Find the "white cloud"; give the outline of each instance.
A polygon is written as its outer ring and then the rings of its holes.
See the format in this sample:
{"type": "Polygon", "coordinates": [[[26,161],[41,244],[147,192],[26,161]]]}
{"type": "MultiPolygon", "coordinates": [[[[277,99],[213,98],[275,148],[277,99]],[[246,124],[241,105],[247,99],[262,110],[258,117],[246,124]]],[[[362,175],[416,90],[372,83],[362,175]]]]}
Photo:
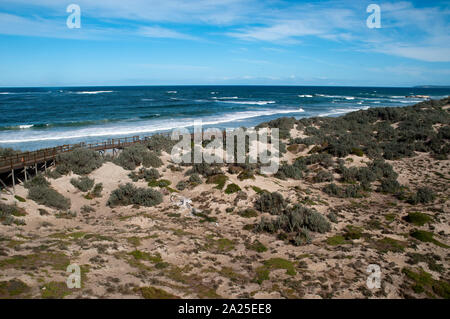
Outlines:
{"type": "Polygon", "coordinates": [[[143,27],[139,28],[138,33],[139,34],[145,37],[156,38],[164,38],[179,39],[194,40],[198,39],[198,38],[191,36],[187,34],[181,33],[170,29],[164,28],[157,26],[154,26],[150,27],[143,27]]]}
{"type": "Polygon", "coordinates": [[[383,47],[373,50],[383,53],[398,56],[405,57],[418,60],[430,62],[450,62],[450,47],[431,47],[423,46],[425,47],[413,46],[392,46],[391,45],[383,47]]]}

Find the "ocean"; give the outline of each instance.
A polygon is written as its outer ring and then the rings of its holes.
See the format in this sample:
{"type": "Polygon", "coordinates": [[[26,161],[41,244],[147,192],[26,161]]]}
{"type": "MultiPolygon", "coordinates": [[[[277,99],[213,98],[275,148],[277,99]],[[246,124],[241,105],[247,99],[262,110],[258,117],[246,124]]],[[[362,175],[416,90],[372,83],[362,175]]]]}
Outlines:
{"type": "Polygon", "coordinates": [[[436,100],[450,95],[450,89],[446,88],[317,87],[302,86],[129,86],[123,87],[4,88],[0,90],[0,147],[10,147],[24,151],[82,142],[91,143],[119,137],[152,135],[157,132],[166,132],[178,127],[191,127],[194,120],[202,120],[204,127],[230,128],[243,126],[250,127],[269,120],[284,116],[292,116],[298,118],[316,116],[336,116],[356,110],[382,106],[395,107],[414,104],[425,99],[406,97],[413,95],[427,95],[436,100]]]}

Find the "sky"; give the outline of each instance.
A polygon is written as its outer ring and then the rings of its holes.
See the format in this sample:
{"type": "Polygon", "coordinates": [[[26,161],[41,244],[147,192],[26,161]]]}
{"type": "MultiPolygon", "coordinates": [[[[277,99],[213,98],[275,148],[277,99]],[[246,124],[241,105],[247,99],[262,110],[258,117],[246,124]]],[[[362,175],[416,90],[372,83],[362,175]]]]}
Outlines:
{"type": "Polygon", "coordinates": [[[335,86],[387,86],[450,85],[450,1],[399,1],[383,2],[359,0],[322,1],[254,0],[72,0],[0,0],[0,87],[32,86],[186,85],[312,85],[335,86]],[[80,7],[80,28],[69,28],[66,23],[71,12],[65,11],[71,3],[80,7]],[[380,28],[369,28],[366,21],[373,12],[366,12],[371,3],[380,7],[380,28]]]}

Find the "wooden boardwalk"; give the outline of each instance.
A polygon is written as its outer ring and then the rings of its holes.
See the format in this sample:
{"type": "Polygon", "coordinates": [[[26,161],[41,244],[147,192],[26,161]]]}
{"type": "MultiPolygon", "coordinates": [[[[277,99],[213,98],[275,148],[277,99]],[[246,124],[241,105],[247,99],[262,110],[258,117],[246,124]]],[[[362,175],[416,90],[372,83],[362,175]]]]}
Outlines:
{"type": "Polygon", "coordinates": [[[35,151],[19,153],[8,157],[0,157],[0,173],[11,172],[12,170],[23,169],[29,167],[34,167],[39,164],[43,164],[47,162],[56,160],[59,154],[70,152],[76,148],[81,147],[100,152],[104,152],[110,150],[122,149],[133,144],[142,142],[148,139],[148,137],[141,138],[137,136],[113,139],[102,142],[91,144],[79,143],[81,144],[71,144],[59,146],[52,148],[43,149],[35,151]]]}

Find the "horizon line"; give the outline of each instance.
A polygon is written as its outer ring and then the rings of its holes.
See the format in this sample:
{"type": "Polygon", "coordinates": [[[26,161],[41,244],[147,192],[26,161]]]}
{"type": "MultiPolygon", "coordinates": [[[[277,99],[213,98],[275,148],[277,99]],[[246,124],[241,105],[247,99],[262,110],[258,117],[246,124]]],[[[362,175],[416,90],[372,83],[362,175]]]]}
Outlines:
{"type": "Polygon", "coordinates": [[[32,88],[83,88],[90,87],[94,88],[99,87],[163,87],[192,87],[196,86],[211,87],[256,87],[343,87],[366,88],[450,88],[450,85],[433,85],[429,84],[423,85],[399,86],[369,86],[347,85],[303,85],[285,84],[287,85],[279,84],[146,84],[142,85],[82,85],[44,86],[0,86],[0,89],[9,89],[32,88]]]}

